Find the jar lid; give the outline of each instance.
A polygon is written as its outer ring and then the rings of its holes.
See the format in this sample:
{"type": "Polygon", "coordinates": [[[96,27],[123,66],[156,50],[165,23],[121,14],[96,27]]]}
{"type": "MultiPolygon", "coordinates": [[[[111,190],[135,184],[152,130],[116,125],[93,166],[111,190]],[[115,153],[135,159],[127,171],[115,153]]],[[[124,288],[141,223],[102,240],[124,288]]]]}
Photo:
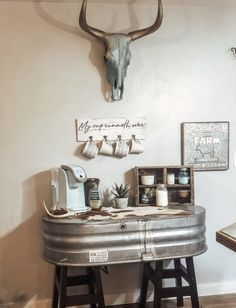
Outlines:
{"type": "Polygon", "coordinates": [[[99,178],[89,178],[88,177],[87,182],[98,182],[99,184],[100,180],[99,178]]]}
{"type": "Polygon", "coordinates": [[[151,172],[144,172],[140,175],[143,176],[154,176],[155,174],[151,172]]]}
{"type": "Polygon", "coordinates": [[[166,187],[165,184],[161,183],[162,184],[157,184],[157,187],[160,188],[165,188],[166,187]]]}

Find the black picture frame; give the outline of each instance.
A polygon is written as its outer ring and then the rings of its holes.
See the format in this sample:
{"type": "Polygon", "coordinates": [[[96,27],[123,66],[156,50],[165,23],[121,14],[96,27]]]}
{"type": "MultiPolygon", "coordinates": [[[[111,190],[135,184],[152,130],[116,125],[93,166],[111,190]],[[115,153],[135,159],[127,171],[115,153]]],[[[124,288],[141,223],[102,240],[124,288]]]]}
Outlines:
{"type": "Polygon", "coordinates": [[[195,171],[216,171],[225,170],[229,169],[229,137],[230,123],[227,121],[215,121],[211,122],[187,122],[181,123],[181,159],[183,165],[188,165],[193,166],[195,171]]]}

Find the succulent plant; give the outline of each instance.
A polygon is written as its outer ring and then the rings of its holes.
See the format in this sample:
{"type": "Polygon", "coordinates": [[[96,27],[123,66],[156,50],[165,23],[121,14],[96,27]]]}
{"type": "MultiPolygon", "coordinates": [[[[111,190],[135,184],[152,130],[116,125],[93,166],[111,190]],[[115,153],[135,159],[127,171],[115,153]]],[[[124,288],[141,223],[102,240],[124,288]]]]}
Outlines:
{"type": "Polygon", "coordinates": [[[128,184],[124,185],[122,183],[119,187],[115,182],[115,187],[113,187],[113,189],[112,194],[117,198],[124,198],[128,197],[128,194],[130,190],[130,186],[128,184]]]}

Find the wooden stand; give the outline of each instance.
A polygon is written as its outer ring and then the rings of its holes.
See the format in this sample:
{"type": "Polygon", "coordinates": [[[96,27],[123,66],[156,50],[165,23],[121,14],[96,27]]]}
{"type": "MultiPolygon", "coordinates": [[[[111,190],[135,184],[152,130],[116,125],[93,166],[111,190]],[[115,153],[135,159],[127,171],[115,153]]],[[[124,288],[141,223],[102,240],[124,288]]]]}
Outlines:
{"type": "Polygon", "coordinates": [[[93,308],[97,307],[97,303],[100,308],[105,307],[103,291],[101,280],[100,271],[100,267],[86,267],[87,273],[88,274],[76,276],[68,276],[68,271],[69,267],[65,266],[55,266],[54,284],[53,295],[52,308],[62,308],[70,306],[83,305],[90,304],[90,307],[93,308]],[[89,294],[75,295],[67,295],[67,289],[70,287],[82,286],[80,285],[88,285],[89,294]]]}
{"type": "Polygon", "coordinates": [[[136,196],[135,199],[136,206],[156,205],[156,190],[157,184],[165,184],[168,192],[168,203],[170,206],[187,205],[194,205],[194,169],[190,166],[143,166],[141,167],[135,167],[136,196]],[[181,168],[186,167],[189,179],[188,184],[179,184],[179,173],[181,168]],[[142,175],[154,175],[154,181],[153,185],[142,185],[142,175]],[[170,173],[174,175],[174,184],[168,184],[167,178],[170,173]],[[148,202],[144,203],[142,199],[143,194],[148,194],[151,196],[148,202]],[[185,198],[181,198],[179,194],[180,191],[188,193],[185,198]]]}
{"type": "Polygon", "coordinates": [[[183,304],[183,296],[191,296],[192,308],[200,308],[199,303],[197,289],[194,267],[193,260],[192,256],[185,258],[186,262],[186,267],[181,263],[181,259],[174,259],[174,269],[163,269],[163,260],[157,261],[155,263],[155,269],[153,269],[150,262],[144,263],[141,290],[139,308],[145,308],[148,287],[149,279],[154,285],[154,301],[153,308],[161,308],[161,302],[162,298],[173,297],[177,297],[177,306],[182,308],[183,304]],[[174,277],[176,285],[175,287],[162,287],[162,279],[168,279],[174,277]],[[182,286],[182,277],[187,281],[189,285],[187,286],[182,286]]]}

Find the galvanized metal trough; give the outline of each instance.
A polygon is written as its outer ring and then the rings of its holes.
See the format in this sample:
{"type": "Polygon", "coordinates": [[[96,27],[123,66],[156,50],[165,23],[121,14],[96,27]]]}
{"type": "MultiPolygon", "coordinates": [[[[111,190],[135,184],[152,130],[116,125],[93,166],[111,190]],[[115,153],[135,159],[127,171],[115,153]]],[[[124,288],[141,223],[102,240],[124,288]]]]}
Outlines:
{"type": "Polygon", "coordinates": [[[57,265],[76,266],[87,266],[116,264],[157,260],[178,258],[198,255],[202,253],[207,249],[205,237],[205,209],[200,206],[178,206],[178,210],[183,210],[183,212],[176,215],[161,214],[153,206],[153,213],[148,215],[138,216],[135,214],[136,208],[134,208],[121,218],[115,215],[112,219],[105,219],[96,220],[96,214],[93,221],[88,219],[90,214],[83,215],[79,215],[75,218],[65,218],[61,219],[51,218],[47,216],[43,217],[44,258],[49,262],[57,265]]]}

